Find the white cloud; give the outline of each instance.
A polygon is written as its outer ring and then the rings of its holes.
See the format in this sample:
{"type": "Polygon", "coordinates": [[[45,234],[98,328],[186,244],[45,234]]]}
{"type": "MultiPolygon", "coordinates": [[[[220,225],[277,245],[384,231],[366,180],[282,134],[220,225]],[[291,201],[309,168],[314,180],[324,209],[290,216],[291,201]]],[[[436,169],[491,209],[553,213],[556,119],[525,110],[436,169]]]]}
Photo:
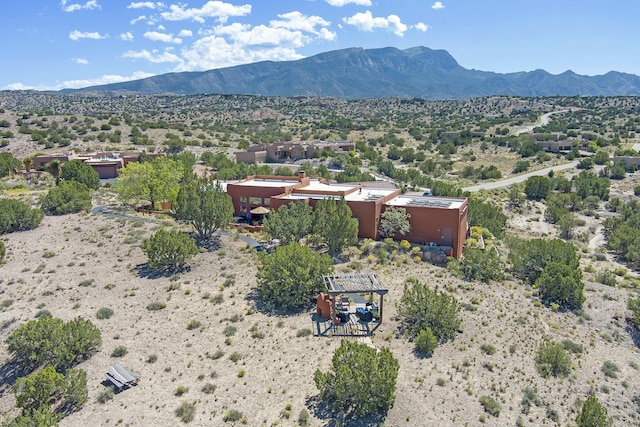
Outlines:
{"type": "Polygon", "coordinates": [[[437,10],[444,9],[445,7],[442,2],[438,1],[436,1],[431,7],[432,9],[437,10]]]}
{"type": "Polygon", "coordinates": [[[152,63],[182,63],[183,61],[179,56],[173,53],[169,50],[160,51],[155,49],[151,51],[144,49],[140,51],[128,51],[123,54],[123,57],[127,58],[136,59],[143,59],[152,63]]]}
{"type": "Polygon", "coordinates": [[[164,3],[160,2],[157,2],[145,1],[143,2],[134,2],[130,3],[127,7],[129,9],[134,9],[147,8],[151,9],[162,8],[164,7],[164,3]]]}
{"type": "Polygon", "coordinates": [[[309,37],[298,31],[292,31],[282,28],[273,28],[263,25],[251,26],[238,23],[234,23],[227,26],[219,26],[214,29],[214,34],[220,36],[227,36],[236,43],[243,46],[279,46],[300,47],[304,46],[309,37]]]}
{"type": "Polygon", "coordinates": [[[416,24],[412,27],[420,31],[425,32],[429,29],[429,26],[427,24],[420,22],[416,24]]]}
{"type": "Polygon", "coordinates": [[[134,37],[132,33],[130,32],[126,32],[120,34],[119,38],[124,41],[133,41],[134,37]]]}
{"type": "Polygon", "coordinates": [[[67,4],[69,0],[61,0],[61,7],[63,11],[68,12],[73,12],[85,9],[85,10],[100,9],[101,7],[97,0],[91,0],[87,1],[84,5],[76,3],[72,4],[67,4]]]}
{"type": "Polygon", "coordinates": [[[109,38],[109,35],[107,34],[102,35],[98,32],[81,32],[77,30],[73,31],[69,33],[69,38],[74,41],[82,39],[104,39],[109,38]]]}
{"type": "Polygon", "coordinates": [[[269,26],[273,28],[280,28],[297,31],[301,31],[319,36],[319,38],[326,40],[336,40],[336,33],[326,28],[332,24],[330,22],[319,16],[307,16],[297,11],[287,13],[278,15],[281,20],[274,20],[270,21],[269,26]],[[319,29],[316,27],[322,27],[319,29]]]}
{"type": "Polygon", "coordinates": [[[161,16],[165,19],[171,21],[192,20],[200,23],[204,23],[206,18],[217,18],[218,21],[223,23],[227,21],[229,17],[244,16],[251,13],[252,6],[249,4],[238,6],[220,1],[217,0],[213,1],[209,1],[200,8],[191,8],[187,9],[182,5],[169,5],[170,11],[161,13],[161,16]]]}
{"type": "Polygon", "coordinates": [[[372,31],[375,29],[387,29],[401,38],[408,29],[407,25],[401,22],[401,19],[396,15],[390,15],[387,17],[374,17],[370,11],[359,13],[347,18],[343,18],[343,22],[353,26],[362,31],[372,31]]]}
{"type": "Polygon", "coordinates": [[[148,18],[144,15],[142,15],[138,17],[131,20],[130,19],[130,24],[133,25],[140,21],[147,19],[148,18]]]}
{"type": "Polygon", "coordinates": [[[173,37],[173,35],[169,34],[162,33],[154,31],[148,31],[143,34],[143,37],[153,41],[157,41],[167,43],[182,44],[182,39],[177,37],[173,37]]]}
{"type": "Polygon", "coordinates": [[[87,59],[81,58],[72,58],[72,61],[78,64],[80,64],[85,65],[89,63],[87,59]]]}
{"type": "Polygon", "coordinates": [[[183,29],[184,30],[180,30],[180,31],[178,34],[179,37],[192,37],[193,35],[192,31],[191,30],[183,29]]]}
{"type": "Polygon", "coordinates": [[[0,89],[1,90],[36,90],[43,91],[80,88],[121,82],[141,79],[153,76],[155,74],[139,71],[138,71],[129,76],[105,75],[94,79],[78,80],[74,80],[59,82],[52,86],[46,85],[41,85],[35,86],[18,83],[10,84],[0,89]]]}
{"type": "Polygon", "coordinates": [[[239,43],[229,43],[226,39],[214,35],[210,35],[202,38],[197,41],[188,49],[182,51],[184,62],[177,67],[174,71],[183,71],[206,70],[268,60],[277,61],[297,60],[303,58],[303,55],[298,54],[294,48],[281,45],[265,46],[260,46],[260,49],[253,45],[249,50],[239,43]]]}
{"type": "Polygon", "coordinates": [[[340,7],[344,6],[348,4],[352,4],[364,6],[371,6],[371,0],[325,0],[329,5],[333,6],[340,7]]]}

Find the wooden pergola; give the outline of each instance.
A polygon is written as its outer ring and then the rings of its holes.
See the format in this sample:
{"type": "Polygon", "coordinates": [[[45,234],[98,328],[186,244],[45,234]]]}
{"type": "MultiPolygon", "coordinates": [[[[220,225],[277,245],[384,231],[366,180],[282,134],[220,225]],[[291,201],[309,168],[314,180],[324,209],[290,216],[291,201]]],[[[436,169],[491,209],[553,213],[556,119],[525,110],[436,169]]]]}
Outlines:
{"type": "Polygon", "coordinates": [[[359,274],[329,275],[322,276],[328,293],[332,298],[332,321],[336,325],[336,317],[335,297],[342,294],[362,294],[367,293],[371,295],[374,293],[378,294],[380,298],[378,308],[378,323],[382,323],[383,309],[383,296],[388,293],[388,289],[382,287],[377,278],[376,274],[359,274]]]}

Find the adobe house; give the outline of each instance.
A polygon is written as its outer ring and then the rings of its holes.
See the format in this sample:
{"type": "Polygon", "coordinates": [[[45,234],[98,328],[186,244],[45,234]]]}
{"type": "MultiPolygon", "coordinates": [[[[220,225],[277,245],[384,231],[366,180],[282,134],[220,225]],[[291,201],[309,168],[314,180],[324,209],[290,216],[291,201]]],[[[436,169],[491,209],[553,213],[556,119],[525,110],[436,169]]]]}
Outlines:
{"type": "Polygon", "coordinates": [[[447,255],[460,258],[468,229],[468,199],[427,196],[414,196],[402,195],[401,189],[395,188],[366,186],[362,184],[330,184],[327,180],[307,177],[303,171],[296,177],[272,176],[250,176],[243,180],[226,183],[226,192],[231,196],[236,216],[262,205],[276,210],[284,204],[300,201],[315,208],[318,201],[328,198],[338,200],[343,197],[358,221],[360,238],[380,239],[379,227],[381,216],[385,209],[391,206],[404,208],[410,215],[411,232],[399,237],[420,244],[440,247],[447,255]]]}
{"type": "Polygon", "coordinates": [[[316,153],[326,149],[338,153],[347,153],[354,148],[354,144],[346,140],[341,141],[315,141],[307,143],[303,142],[280,142],[267,144],[263,143],[250,146],[246,151],[242,151],[236,152],[236,163],[242,163],[255,164],[269,162],[280,162],[299,159],[308,159],[313,158],[316,153]]]}
{"type": "MultiPolygon", "coordinates": [[[[116,151],[85,153],[79,153],[71,152],[47,155],[35,156],[33,160],[33,168],[37,170],[42,168],[48,163],[57,159],[62,164],[74,160],[79,159],[90,165],[98,174],[101,179],[117,177],[117,172],[120,168],[124,167],[130,162],[137,162],[140,155],[145,152],[139,151],[116,151]]],[[[144,153],[153,159],[160,157],[165,156],[165,153],[144,153]]]]}

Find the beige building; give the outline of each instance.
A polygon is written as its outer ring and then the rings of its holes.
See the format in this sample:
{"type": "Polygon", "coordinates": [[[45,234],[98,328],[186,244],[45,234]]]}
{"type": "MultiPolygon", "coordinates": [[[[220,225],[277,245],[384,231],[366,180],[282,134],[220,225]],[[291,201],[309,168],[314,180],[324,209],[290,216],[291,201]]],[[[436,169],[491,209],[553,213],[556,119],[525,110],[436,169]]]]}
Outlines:
{"type": "Polygon", "coordinates": [[[250,146],[247,151],[236,152],[236,161],[240,163],[257,164],[261,163],[293,161],[301,159],[309,159],[324,150],[329,150],[338,153],[343,153],[345,154],[354,149],[354,144],[346,140],[339,141],[315,141],[307,143],[303,142],[296,142],[284,143],[280,142],[267,144],[263,143],[250,146]]]}

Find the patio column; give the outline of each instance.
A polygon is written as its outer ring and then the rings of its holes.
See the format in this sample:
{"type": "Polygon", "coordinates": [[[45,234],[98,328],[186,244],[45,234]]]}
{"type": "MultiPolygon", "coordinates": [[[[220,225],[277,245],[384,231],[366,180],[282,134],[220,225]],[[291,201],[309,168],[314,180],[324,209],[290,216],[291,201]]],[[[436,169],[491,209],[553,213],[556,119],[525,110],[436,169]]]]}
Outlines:
{"type": "Polygon", "coordinates": [[[379,313],[379,323],[382,323],[383,315],[383,306],[384,294],[380,294],[380,298],[379,313]]]}

